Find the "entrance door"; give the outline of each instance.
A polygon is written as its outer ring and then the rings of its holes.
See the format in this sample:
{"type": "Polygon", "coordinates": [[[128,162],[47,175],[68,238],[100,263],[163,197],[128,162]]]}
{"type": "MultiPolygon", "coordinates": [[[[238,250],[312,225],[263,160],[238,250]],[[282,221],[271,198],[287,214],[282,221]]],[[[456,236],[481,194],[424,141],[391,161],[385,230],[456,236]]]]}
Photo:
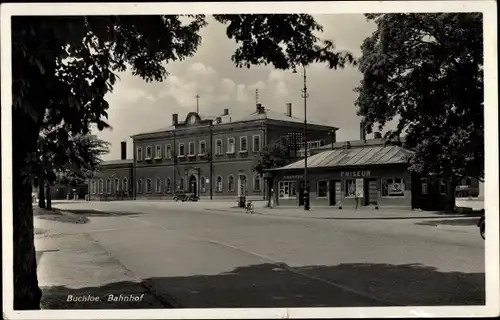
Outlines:
{"type": "Polygon", "coordinates": [[[329,205],[334,206],[338,203],[337,202],[341,200],[341,181],[335,180],[331,180],[329,186],[330,186],[329,193],[329,205]]]}
{"type": "Polygon", "coordinates": [[[194,175],[190,175],[192,176],[189,179],[189,187],[188,191],[189,193],[193,193],[197,195],[198,194],[197,185],[196,177],[194,175]]]}
{"type": "Polygon", "coordinates": [[[377,180],[375,179],[366,179],[365,182],[365,187],[366,189],[364,193],[366,198],[365,199],[364,203],[366,204],[364,205],[378,205],[378,195],[377,180]]]}

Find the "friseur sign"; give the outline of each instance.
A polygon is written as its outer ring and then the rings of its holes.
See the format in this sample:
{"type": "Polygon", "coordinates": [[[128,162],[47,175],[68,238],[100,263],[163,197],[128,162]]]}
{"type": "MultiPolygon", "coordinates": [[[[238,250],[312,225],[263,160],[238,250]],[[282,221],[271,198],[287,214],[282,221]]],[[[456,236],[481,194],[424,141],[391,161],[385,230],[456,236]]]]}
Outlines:
{"type": "Polygon", "coordinates": [[[371,172],[369,171],[341,171],[340,173],[341,177],[369,177],[371,174],[371,172]]]}

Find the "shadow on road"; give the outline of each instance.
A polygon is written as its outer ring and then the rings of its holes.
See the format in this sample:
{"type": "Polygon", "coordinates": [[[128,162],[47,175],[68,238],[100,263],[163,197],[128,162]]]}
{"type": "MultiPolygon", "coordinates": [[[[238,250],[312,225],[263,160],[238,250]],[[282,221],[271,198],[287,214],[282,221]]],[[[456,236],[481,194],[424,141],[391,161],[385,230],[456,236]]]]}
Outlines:
{"type": "Polygon", "coordinates": [[[144,214],[144,212],[132,212],[126,211],[106,210],[106,211],[90,209],[63,209],[62,211],[68,212],[77,215],[91,217],[100,217],[105,216],[109,217],[118,216],[135,216],[144,214]]]}
{"type": "Polygon", "coordinates": [[[414,224],[418,225],[425,225],[432,226],[443,225],[464,226],[477,226],[478,220],[477,216],[473,218],[451,219],[438,220],[428,221],[421,221],[414,224]]]}
{"type": "MultiPolygon", "coordinates": [[[[359,263],[357,264],[342,264],[334,266],[310,266],[293,268],[283,264],[263,264],[237,268],[232,271],[216,275],[162,278],[150,278],[142,282],[142,288],[148,287],[162,297],[175,297],[179,305],[170,304],[174,307],[195,308],[214,308],[293,307],[349,307],[401,305],[412,306],[485,305],[485,274],[481,273],[440,272],[434,268],[415,264],[398,265],[359,263]]],[[[43,288],[43,302],[46,308],[57,309],[154,308],[161,304],[167,306],[171,299],[155,300],[153,294],[148,294],[149,302],[133,303],[102,302],[98,303],[69,303],[65,302],[68,295],[81,296],[88,295],[99,296],[103,301],[108,294],[140,294],[148,291],[138,288],[136,283],[128,282],[120,282],[97,287],[74,289],[59,286],[43,288]]]]}

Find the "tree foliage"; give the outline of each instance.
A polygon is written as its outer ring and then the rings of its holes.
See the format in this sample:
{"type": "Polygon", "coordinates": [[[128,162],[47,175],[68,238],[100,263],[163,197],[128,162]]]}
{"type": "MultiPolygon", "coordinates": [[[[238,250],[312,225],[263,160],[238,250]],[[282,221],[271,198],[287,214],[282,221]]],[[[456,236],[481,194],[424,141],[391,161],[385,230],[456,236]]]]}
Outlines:
{"type": "Polygon", "coordinates": [[[293,161],[293,159],[290,154],[290,150],[286,143],[285,139],[276,139],[270,143],[265,146],[262,150],[259,157],[256,158],[252,170],[257,173],[261,175],[268,169],[277,168],[285,166],[293,161]]]}
{"type": "Polygon", "coordinates": [[[397,128],[386,133],[386,139],[405,134],[405,145],[415,152],[410,162],[410,169],[423,174],[432,173],[455,180],[465,176],[484,178],[483,46],[482,13],[434,13],[430,14],[412,13],[410,14],[367,14],[367,19],[374,21],[377,27],[372,36],[365,39],[362,46],[362,56],[359,62],[359,70],[364,74],[360,86],[356,89],[359,93],[356,105],[367,126],[369,133],[375,124],[381,129],[395,118],[398,122],[397,128]]]}
{"type": "MultiPolygon", "coordinates": [[[[31,203],[31,174],[35,165],[40,131],[47,127],[55,130],[55,137],[40,147],[51,150],[47,163],[62,163],[67,155],[64,147],[71,137],[88,134],[94,124],[99,131],[108,128],[107,117],[108,104],[104,97],[111,91],[118,78],[117,73],[129,70],[146,81],[163,81],[168,75],[167,64],[194,56],[201,42],[199,31],[207,24],[204,15],[179,16],[171,15],[143,16],[17,16],[12,18],[13,159],[14,221],[14,309],[39,308],[40,291],[38,287],[33,239],[33,215],[31,203]]],[[[352,62],[352,56],[348,53],[336,52],[332,41],[322,41],[313,34],[322,30],[310,15],[217,15],[216,20],[227,25],[227,35],[241,45],[232,58],[237,67],[265,64],[270,64],[279,69],[293,69],[297,65],[305,65],[315,62],[326,63],[329,68],[343,67],[347,63],[352,62]]]]}

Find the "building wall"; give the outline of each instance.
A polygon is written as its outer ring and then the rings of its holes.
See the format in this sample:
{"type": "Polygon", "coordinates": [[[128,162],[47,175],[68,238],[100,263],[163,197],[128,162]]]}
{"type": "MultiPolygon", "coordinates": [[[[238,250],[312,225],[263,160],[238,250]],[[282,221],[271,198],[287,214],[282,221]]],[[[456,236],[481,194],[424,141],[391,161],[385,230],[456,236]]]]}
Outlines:
{"type": "Polygon", "coordinates": [[[103,200],[107,201],[110,200],[133,199],[133,164],[124,164],[126,165],[103,166],[95,173],[95,177],[88,182],[88,192],[90,200],[103,200]],[[127,184],[127,188],[124,188],[124,179],[126,179],[127,184]],[[119,185],[116,184],[116,179],[119,179],[119,185]],[[99,188],[99,183],[103,184],[100,190],[99,188]],[[107,182],[109,179],[110,183],[107,182]]]}
{"type": "MultiPolygon", "coordinates": [[[[363,179],[365,187],[370,179],[373,180],[376,189],[376,193],[372,193],[374,202],[379,206],[411,207],[411,176],[404,166],[384,166],[386,167],[351,168],[332,170],[322,169],[310,169],[308,173],[308,178],[310,185],[310,197],[311,205],[325,206],[332,205],[346,207],[354,207],[356,203],[355,197],[346,197],[346,180],[363,179]],[[395,179],[403,179],[404,183],[403,195],[399,196],[382,195],[382,180],[390,178],[395,179]],[[326,196],[319,198],[318,191],[318,185],[319,181],[326,181],[326,196]],[[340,182],[340,192],[335,193],[335,182],[340,182]]],[[[301,204],[299,194],[301,188],[298,186],[303,183],[303,171],[285,172],[281,172],[277,171],[274,175],[274,196],[276,205],[293,206],[297,206],[301,204]],[[285,199],[280,196],[280,181],[289,181],[294,182],[297,187],[296,197],[293,199],[285,199]]],[[[366,186],[363,199],[359,199],[359,206],[365,205],[365,200],[368,193],[366,186]]]]}

